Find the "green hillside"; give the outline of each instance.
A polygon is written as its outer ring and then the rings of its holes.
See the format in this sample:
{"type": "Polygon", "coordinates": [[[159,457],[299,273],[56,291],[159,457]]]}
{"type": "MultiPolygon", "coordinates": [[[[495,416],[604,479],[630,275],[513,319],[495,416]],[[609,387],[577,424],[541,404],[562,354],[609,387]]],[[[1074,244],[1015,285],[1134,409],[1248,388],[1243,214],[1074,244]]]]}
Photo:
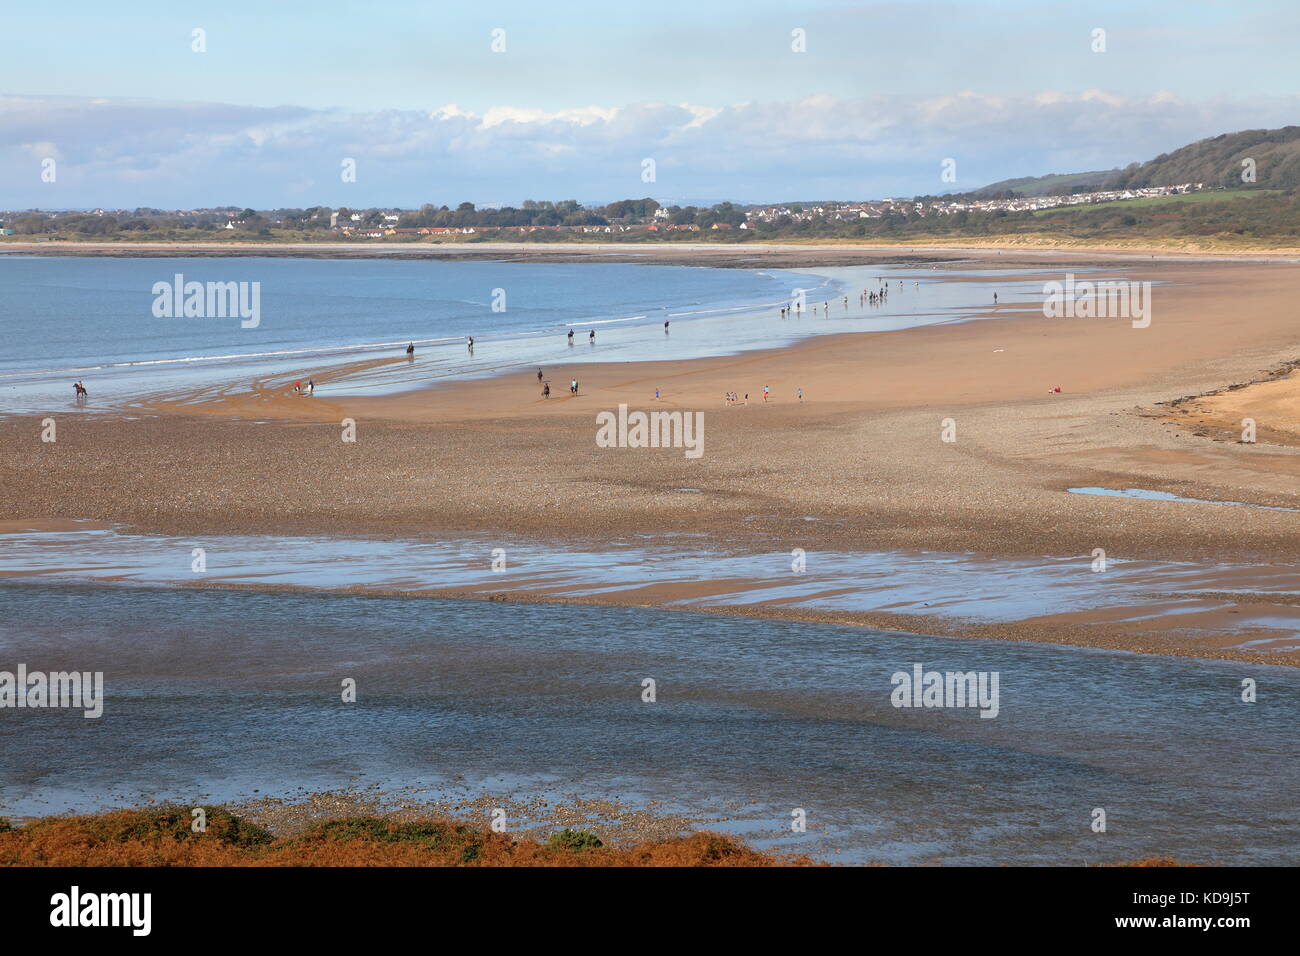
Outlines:
{"type": "Polygon", "coordinates": [[[1100,187],[1103,183],[1117,175],[1119,170],[1107,170],[1068,174],[1052,174],[1041,176],[1010,179],[991,184],[978,190],[977,194],[1012,192],[1022,196],[1033,197],[1046,195],[1054,190],[1067,191],[1075,187],[1090,186],[1100,187]]]}
{"type": "Polygon", "coordinates": [[[1132,164],[1108,182],[1106,186],[1116,188],[1134,188],[1192,183],[1239,188],[1254,186],[1287,189],[1300,185],[1300,125],[1271,130],[1248,130],[1204,139],[1140,164],[1132,164]],[[1255,180],[1253,184],[1242,182],[1243,162],[1246,158],[1254,160],[1255,180]]]}

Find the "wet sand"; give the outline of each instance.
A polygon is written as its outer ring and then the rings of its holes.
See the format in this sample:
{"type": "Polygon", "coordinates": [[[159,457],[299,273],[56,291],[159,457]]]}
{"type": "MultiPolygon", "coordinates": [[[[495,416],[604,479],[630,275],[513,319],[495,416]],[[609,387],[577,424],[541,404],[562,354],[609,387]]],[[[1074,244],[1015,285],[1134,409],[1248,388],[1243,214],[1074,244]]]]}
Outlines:
{"type": "MultiPolygon", "coordinates": [[[[784,349],[692,361],[548,367],[553,398],[541,399],[533,368],[505,376],[385,397],[346,396],[345,372],[303,368],[320,386],[312,399],[292,394],[284,383],[233,383],[224,395],[183,396],[123,415],[57,409],[59,442],[42,444],[38,417],[0,421],[0,522],[90,519],[154,533],[421,535],[479,532],[584,541],[695,532],[734,549],[932,550],[1009,557],[1088,555],[1098,548],[1123,559],[1300,563],[1300,514],[1217,505],[1072,495],[1072,487],[1140,488],[1208,500],[1300,508],[1300,448],[1284,437],[1296,429],[1294,360],[1300,357],[1300,330],[1293,317],[1300,270],[1286,263],[1182,262],[1130,260],[1126,275],[1155,281],[1151,327],[1135,330],[1125,319],[1051,319],[1024,313],[958,325],[814,338],[784,349]],[[705,454],[689,460],[680,449],[597,448],[595,415],[622,403],[634,409],[705,412],[705,454]],[[1223,428],[1248,412],[1258,420],[1258,442],[1241,444],[1170,403],[1262,379],[1269,381],[1206,398],[1223,428]],[[340,441],[344,418],[356,420],[356,443],[340,441]],[[750,395],[747,405],[725,406],[728,390],[750,395]],[[945,418],[955,422],[956,442],[940,440],[945,418]],[[582,383],[577,397],[561,385],[574,376],[582,383]]],[[[1161,644],[1120,621],[1088,621],[1086,642],[1159,652],[1161,644]]],[[[1076,621],[1041,621],[1042,639],[1069,639],[1076,621]]],[[[1078,257],[1040,256],[1033,267],[1077,268],[1078,257]]],[[[644,596],[644,604],[673,600],[666,593],[644,596]]],[[[1012,264],[990,253],[983,259],[1000,268],[1012,264]]],[[[762,250],[744,248],[749,267],[762,250]]]]}
{"type": "Polygon", "coordinates": [[[789,552],[720,550],[697,534],[661,541],[595,541],[584,546],[550,537],[532,540],[492,533],[456,538],[369,538],[322,536],[191,536],[133,535],[89,528],[12,531],[0,539],[0,582],[92,581],[100,584],[306,594],[325,592],[372,598],[466,598],[516,604],[569,604],[644,607],[862,626],[886,631],[1084,646],[1271,664],[1300,664],[1300,564],[1157,563],[1112,559],[1101,569],[1090,555],[1007,560],[978,555],[919,552],[812,551],[796,571],[789,552]],[[196,573],[191,558],[194,546],[204,548],[205,566],[196,573]]]}
{"type": "MultiPolygon", "coordinates": [[[[812,606],[785,606],[781,602],[723,603],[682,603],[705,592],[729,592],[726,581],[643,589],[637,592],[613,591],[594,596],[563,590],[428,589],[417,592],[358,587],[341,589],[347,593],[380,597],[431,597],[600,606],[650,607],[761,619],[797,621],[862,627],[902,634],[929,635],[1127,651],[1134,653],[1300,667],[1300,650],[1295,650],[1295,634],[1300,632],[1300,607],[1295,598],[1248,591],[1202,593],[1203,606],[1180,611],[1173,610],[1175,598],[1186,604],[1187,594],[1154,594],[1148,603],[1118,605],[1094,611],[1067,612],[987,623],[960,620],[945,614],[870,612],[822,609],[812,606]],[[1232,616],[1241,614],[1243,605],[1262,603],[1275,617],[1285,614],[1295,628],[1291,636],[1232,616]]],[[[282,585],[212,583],[195,586],[304,591],[316,590],[282,585]]]]}

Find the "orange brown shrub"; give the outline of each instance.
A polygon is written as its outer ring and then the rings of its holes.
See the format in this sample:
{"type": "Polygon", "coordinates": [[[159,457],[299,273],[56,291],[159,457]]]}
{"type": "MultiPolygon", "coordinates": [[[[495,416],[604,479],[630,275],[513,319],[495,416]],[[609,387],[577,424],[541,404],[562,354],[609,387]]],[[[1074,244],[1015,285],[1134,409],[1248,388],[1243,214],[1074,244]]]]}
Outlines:
{"type": "Polygon", "coordinates": [[[296,837],[277,839],[265,830],[217,808],[209,813],[205,833],[192,833],[188,809],[166,807],[146,810],[123,810],[92,816],[44,818],[0,833],[0,866],[507,866],[582,867],[679,866],[700,867],[814,865],[807,857],[785,857],[758,852],[731,838],[708,832],[625,847],[588,846],[582,848],[511,837],[444,819],[400,821],[376,817],[356,817],[319,823],[296,837]]]}

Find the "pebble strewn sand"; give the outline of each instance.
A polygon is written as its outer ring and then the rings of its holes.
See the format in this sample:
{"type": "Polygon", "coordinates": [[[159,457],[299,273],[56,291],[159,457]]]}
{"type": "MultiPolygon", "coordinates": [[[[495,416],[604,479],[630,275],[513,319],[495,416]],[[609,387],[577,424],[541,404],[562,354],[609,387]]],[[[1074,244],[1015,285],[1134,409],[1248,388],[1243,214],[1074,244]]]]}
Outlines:
{"type": "Polygon", "coordinates": [[[226,806],[232,813],[265,827],[280,837],[291,837],[320,821],[366,815],[380,815],[403,821],[431,817],[451,817],[482,828],[490,825],[495,811],[504,811],[507,830],[514,837],[545,841],[549,834],[564,827],[593,833],[609,846],[622,846],[671,838],[707,828],[705,819],[656,812],[657,801],[641,806],[571,795],[558,800],[509,793],[471,795],[467,788],[461,796],[449,790],[436,792],[410,789],[391,791],[372,786],[364,789],[331,791],[250,800],[226,806]]]}

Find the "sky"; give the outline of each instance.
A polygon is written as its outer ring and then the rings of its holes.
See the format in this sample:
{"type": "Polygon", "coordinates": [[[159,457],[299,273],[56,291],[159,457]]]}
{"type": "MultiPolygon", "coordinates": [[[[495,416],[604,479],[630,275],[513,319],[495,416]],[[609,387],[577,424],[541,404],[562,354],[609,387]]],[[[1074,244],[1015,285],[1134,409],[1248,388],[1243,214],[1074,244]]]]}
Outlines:
{"type": "Polygon", "coordinates": [[[973,188],[1004,178],[1117,167],[1220,133],[1300,123],[1300,5],[1293,0],[1093,2],[718,0],[468,2],[131,0],[19,5],[12,0],[0,7],[0,208],[390,206],[520,203],[525,198],[598,202],[649,195],[663,202],[767,202],[907,196],[973,188]]]}

